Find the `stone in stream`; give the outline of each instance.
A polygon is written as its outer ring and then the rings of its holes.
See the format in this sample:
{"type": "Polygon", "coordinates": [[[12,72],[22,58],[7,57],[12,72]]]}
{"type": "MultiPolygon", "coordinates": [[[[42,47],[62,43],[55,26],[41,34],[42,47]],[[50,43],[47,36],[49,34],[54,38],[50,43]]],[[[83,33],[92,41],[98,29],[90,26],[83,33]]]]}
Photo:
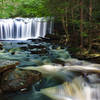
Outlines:
{"type": "Polygon", "coordinates": [[[45,49],[41,49],[39,50],[32,50],[30,51],[32,55],[33,54],[45,54],[49,52],[45,49]]]}
{"type": "Polygon", "coordinates": [[[40,45],[28,44],[28,48],[30,49],[31,54],[46,54],[48,52],[46,46],[39,44],[40,45]]]}
{"type": "Polygon", "coordinates": [[[4,49],[3,48],[3,44],[1,42],[0,44],[0,50],[4,49]]]}
{"type": "Polygon", "coordinates": [[[1,73],[7,70],[16,68],[16,64],[17,65],[20,63],[18,61],[14,61],[4,60],[0,60],[0,73],[1,73]]]}
{"type": "Polygon", "coordinates": [[[19,48],[22,50],[27,51],[28,49],[28,47],[27,46],[23,46],[19,48]]]}
{"type": "Polygon", "coordinates": [[[15,69],[11,70],[13,69],[7,71],[3,73],[2,74],[0,85],[0,87],[3,92],[7,92],[10,91],[11,92],[23,89],[28,87],[35,83],[41,79],[41,73],[37,71],[33,70],[32,71],[28,70],[26,70],[17,68],[15,69]]]}
{"type": "Polygon", "coordinates": [[[99,83],[100,83],[100,74],[91,74],[87,75],[87,76],[89,83],[93,83],[91,84],[96,83],[94,84],[99,83]]]}
{"type": "Polygon", "coordinates": [[[28,44],[28,48],[31,49],[35,49],[33,48],[37,49],[35,48],[39,49],[43,49],[47,48],[43,45],[39,44],[40,45],[28,44]]]}
{"type": "Polygon", "coordinates": [[[52,62],[56,64],[59,64],[63,66],[65,65],[65,61],[61,59],[57,58],[53,59],[52,58],[52,62]]]}

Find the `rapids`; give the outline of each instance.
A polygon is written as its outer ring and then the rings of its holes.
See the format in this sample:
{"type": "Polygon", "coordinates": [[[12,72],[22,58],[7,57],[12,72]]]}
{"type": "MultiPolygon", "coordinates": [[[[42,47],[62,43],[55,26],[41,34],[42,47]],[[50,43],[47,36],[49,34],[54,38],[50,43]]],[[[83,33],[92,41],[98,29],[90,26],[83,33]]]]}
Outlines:
{"type": "Polygon", "coordinates": [[[100,100],[100,94],[99,96],[100,90],[100,65],[98,64],[94,64],[89,62],[83,61],[76,59],[71,58],[68,52],[67,53],[67,49],[61,48],[58,47],[60,46],[52,45],[51,43],[43,41],[35,40],[34,39],[34,43],[32,40],[28,40],[26,41],[4,41],[0,42],[3,44],[3,50],[0,50],[0,59],[6,60],[10,60],[19,61],[20,63],[20,65],[16,67],[18,67],[22,69],[33,70],[37,70],[41,72],[43,76],[43,79],[39,82],[34,85],[28,89],[23,93],[20,91],[15,92],[17,93],[9,93],[2,95],[0,95],[0,100],[100,100]]]}

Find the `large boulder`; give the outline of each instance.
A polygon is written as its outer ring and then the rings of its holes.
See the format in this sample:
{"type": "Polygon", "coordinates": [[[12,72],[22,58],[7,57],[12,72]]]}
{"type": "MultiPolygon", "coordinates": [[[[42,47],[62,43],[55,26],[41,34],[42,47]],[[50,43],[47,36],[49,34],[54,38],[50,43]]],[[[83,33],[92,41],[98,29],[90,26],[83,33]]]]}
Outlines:
{"type": "Polygon", "coordinates": [[[0,81],[1,79],[0,87],[3,92],[6,92],[11,91],[11,92],[23,89],[28,87],[35,83],[41,79],[41,73],[37,71],[33,70],[32,71],[28,70],[26,70],[17,68],[15,69],[11,70],[13,69],[7,71],[3,73],[1,78],[0,81]]]}
{"type": "Polygon", "coordinates": [[[19,64],[19,62],[18,61],[14,61],[4,60],[0,60],[0,73],[1,73],[9,69],[13,69],[17,67],[15,66],[19,64]]]}

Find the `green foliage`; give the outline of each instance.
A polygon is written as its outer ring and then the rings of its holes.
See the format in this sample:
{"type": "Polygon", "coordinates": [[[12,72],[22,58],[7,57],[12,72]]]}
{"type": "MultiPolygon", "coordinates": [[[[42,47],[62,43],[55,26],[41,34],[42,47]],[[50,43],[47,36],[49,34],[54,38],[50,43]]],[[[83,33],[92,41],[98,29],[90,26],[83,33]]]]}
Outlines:
{"type": "Polygon", "coordinates": [[[78,48],[74,47],[70,47],[72,48],[68,48],[68,50],[74,53],[81,51],[80,50],[80,48],[76,47],[78,48]]]}
{"type": "Polygon", "coordinates": [[[88,37],[88,33],[84,32],[81,33],[83,37],[88,37]]]}
{"type": "Polygon", "coordinates": [[[100,20],[100,11],[96,11],[93,13],[93,17],[96,22],[99,22],[100,20]]]}
{"type": "Polygon", "coordinates": [[[51,16],[56,16],[54,17],[61,18],[63,16],[65,16],[65,12],[67,7],[68,7],[69,3],[67,2],[65,1],[67,0],[61,0],[63,1],[59,0],[45,0],[45,4],[44,2],[45,6],[45,9],[46,7],[51,16]]]}
{"type": "MultiPolygon", "coordinates": [[[[75,40],[80,40],[80,43],[76,43],[79,44],[83,42],[84,42],[84,37],[85,39],[89,38],[88,39],[87,41],[91,42],[93,40],[89,40],[94,38],[94,34],[96,33],[96,34],[100,32],[100,0],[0,0],[0,18],[18,17],[41,17],[54,16],[58,24],[57,23],[57,27],[58,29],[55,29],[57,33],[66,33],[65,34],[68,40],[73,40],[68,38],[72,37],[70,36],[72,35],[78,39],[75,40]],[[60,29],[59,28],[60,25],[62,29],[60,29]],[[60,32],[58,31],[60,30],[60,32]],[[79,39],[80,38],[82,39],[79,39]]],[[[95,37],[98,37],[98,35],[95,35],[95,37]]],[[[58,34],[61,35],[63,34],[58,34]]],[[[90,44],[92,43],[87,43],[90,44]]],[[[84,46],[84,43],[83,44],[84,46]]]]}
{"type": "Polygon", "coordinates": [[[22,0],[20,5],[17,7],[20,7],[20,9],[17,9],[17,16],[21,16],[20,15],[24,17],[35,17],[33,16],[38,17],[39,17],[43,16],[47,14],[46,10],[44,8],[43,2],[44,3],[42,0],[37,0],[39,1],[35,0],[27,0],[29,1],[22,0]]]}
{"type": "Polygon", "coordinates": [[[7,0],[5,0],[2,5],[2,2],[0,2],[0,18],[4,18],[15,17],[38,17],[49,16],[49,12],[47,10],[44,5],[45,1],[43,0],[12,0],[11,2],[7,0]]]}

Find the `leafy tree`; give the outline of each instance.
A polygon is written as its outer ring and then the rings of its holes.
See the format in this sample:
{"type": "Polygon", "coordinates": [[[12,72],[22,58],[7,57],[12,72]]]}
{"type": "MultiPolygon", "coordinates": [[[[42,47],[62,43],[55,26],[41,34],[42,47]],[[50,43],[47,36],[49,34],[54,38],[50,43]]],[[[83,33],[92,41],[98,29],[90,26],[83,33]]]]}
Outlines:
{"type": "MultiPolygon", "coordinates": [[[[81,47],[83,47],[88,44],[88,46],[89,52],[91,48],[93,43],[91,42],[95,39],[98,38],[100,29],[100,0],[0,0],[0,18],[20,17],[39,17],[54,16],[55,18],[55,22],[59,22],[61,25],[64,31],[64,35],[66,35],[66,37],[72,44],[73,45],[77,45],[81,47]],[[93,35],[96,34],[95,36],[93,35]]],[[[58,30],[59,35],[62,35],[60,30],[59,32],[58,30]]]]}

